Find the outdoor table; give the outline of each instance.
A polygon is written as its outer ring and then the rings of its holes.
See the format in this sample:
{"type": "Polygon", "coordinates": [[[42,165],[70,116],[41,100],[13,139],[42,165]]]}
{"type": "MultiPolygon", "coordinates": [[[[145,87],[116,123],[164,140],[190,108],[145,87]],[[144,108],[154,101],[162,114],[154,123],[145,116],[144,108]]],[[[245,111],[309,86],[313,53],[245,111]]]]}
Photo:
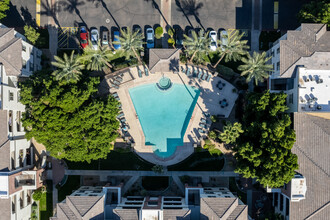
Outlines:
{"type": "Polygon", "coordinates": [[[224,107],[226,107],[228,104],[226,100],[222,100],[221,102],[221,106],[224,107]]]}

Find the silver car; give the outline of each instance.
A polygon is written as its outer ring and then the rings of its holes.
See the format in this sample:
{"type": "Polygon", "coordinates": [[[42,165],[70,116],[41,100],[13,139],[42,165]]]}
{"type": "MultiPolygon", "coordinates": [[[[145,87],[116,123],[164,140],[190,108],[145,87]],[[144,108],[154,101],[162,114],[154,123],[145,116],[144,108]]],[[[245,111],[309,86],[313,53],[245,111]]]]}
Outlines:
{"type": "Polygon", "coordinates": [[[102,33],[102,46],[108,46],[109,44],[109,32],[106,30],[105,29],[102,33]]]}
{"type": "Polygon", "coordinates": [[[225,50],[224,45],[225,47],[228,43],[228,34],[226,30],[222,30],[221,32],[220,30],[220,36],[221,46],[222,50],[225,50]]]}
{"type": "Polygon", "coordinates": [[[99,33],[97,29],[92,29],[91,32],[91,43],[94,50],[97,50],[98,48],[99,33]]]}

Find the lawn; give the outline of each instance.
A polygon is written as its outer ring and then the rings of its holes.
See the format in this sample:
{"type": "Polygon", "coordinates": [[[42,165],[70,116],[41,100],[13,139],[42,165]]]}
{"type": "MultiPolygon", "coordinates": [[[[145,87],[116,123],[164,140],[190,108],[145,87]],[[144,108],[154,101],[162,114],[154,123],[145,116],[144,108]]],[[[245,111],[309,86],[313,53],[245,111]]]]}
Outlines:
{"type": "Polygon", "coordinates": [[[47,192],[42,194],[42,196],[39,202],[40,220],[47,220],[51,217],[53,216],[53,212],[52,195],[52,181],[47,180],[47,192]]]}
{"type": "Polygon", "coordinates": [[[66,161],[68,165],[69,169],[90,170],[151,170],[151,168],[155,165],[142,159],[135,154],[136,153],[131,152],[119,153],[121,152],[111,151],[113,152],[109,153],[106,159],[102,159],[94,161],[93,160],[90,164],[86,162],[74,162],[66,161]]]}
{"type": "Polygon", "coordinates": [[[238,189],[235,179],[235,177],[230,177],[229,180],[229,188],[231,192],[236,192],[237,194],[237,195],[241,201],[245,204],[247,204],[247,194],[238,189]]]}
{"type": "Polygon", "coordinates": [[[169,185],[169,177],[145,176],[143,177],[142,178],[142,185],[145,190],[158,191],[162,191],[166,189],[169,185]]]}
{"type": "Polygon", "coordinates": [[[224,160],[222,156],[213,156],[207,151],[203,151],[205,152],[196,152],[194,153],[189,157],[183,161],[175,165],[169,166],[168,169],[170,171],[221,171],[224,165],[224,160]]]}
{"type": "Polygon", "coordinates": [[[80,186],[80,176],[68,176],[68,178],[66,182],[62,187],[58,188],[58,202],[64,201],[63,200],[67,197],[65,196],[71,195],[73,191],[78,189],[80,186]]]}

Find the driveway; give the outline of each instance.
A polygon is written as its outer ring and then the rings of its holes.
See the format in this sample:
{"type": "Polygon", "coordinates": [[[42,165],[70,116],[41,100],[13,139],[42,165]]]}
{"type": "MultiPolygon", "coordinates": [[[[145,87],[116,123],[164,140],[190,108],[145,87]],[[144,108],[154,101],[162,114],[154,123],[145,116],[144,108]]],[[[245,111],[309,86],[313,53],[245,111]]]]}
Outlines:
{"type": "MultiPolygon", "coordinates": [[[[113,27],[131,27],[134,25],[138,25],[143,29],[147,25],[153,26],[160,23],[160,14],[151,1],[141,0],[118,0],[114,1],[106,0],[74,0],[70,1],[64,0],[58,0],[58,22],[61,27],[73,27],[78,25],[76,24],[84,24],[89,27],[98,27],[104,26],[109,29],[113,27]]],[[[160,4],[160,0],[156,0],[155,4],[160,4]]]]}

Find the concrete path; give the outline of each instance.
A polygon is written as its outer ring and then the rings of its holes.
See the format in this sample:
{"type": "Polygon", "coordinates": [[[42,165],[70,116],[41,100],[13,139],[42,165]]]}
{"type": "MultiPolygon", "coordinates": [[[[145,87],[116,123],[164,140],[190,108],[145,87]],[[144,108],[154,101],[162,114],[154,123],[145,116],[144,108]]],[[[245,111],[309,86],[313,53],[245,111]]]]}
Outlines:
{"type": "Polygon", "coordinates": [[[93,175],[120,176],[124,176],[122,175],[129,176],[182,176],[186,175],[190,176],[211,177],[236,177],[240,175],[232,171],[166,171],[162,173],[156,173],[152,171],[134,171],[128,170],[124,171],[118,170],[65,170],[65,174],[68,175],[93,175]]]}

